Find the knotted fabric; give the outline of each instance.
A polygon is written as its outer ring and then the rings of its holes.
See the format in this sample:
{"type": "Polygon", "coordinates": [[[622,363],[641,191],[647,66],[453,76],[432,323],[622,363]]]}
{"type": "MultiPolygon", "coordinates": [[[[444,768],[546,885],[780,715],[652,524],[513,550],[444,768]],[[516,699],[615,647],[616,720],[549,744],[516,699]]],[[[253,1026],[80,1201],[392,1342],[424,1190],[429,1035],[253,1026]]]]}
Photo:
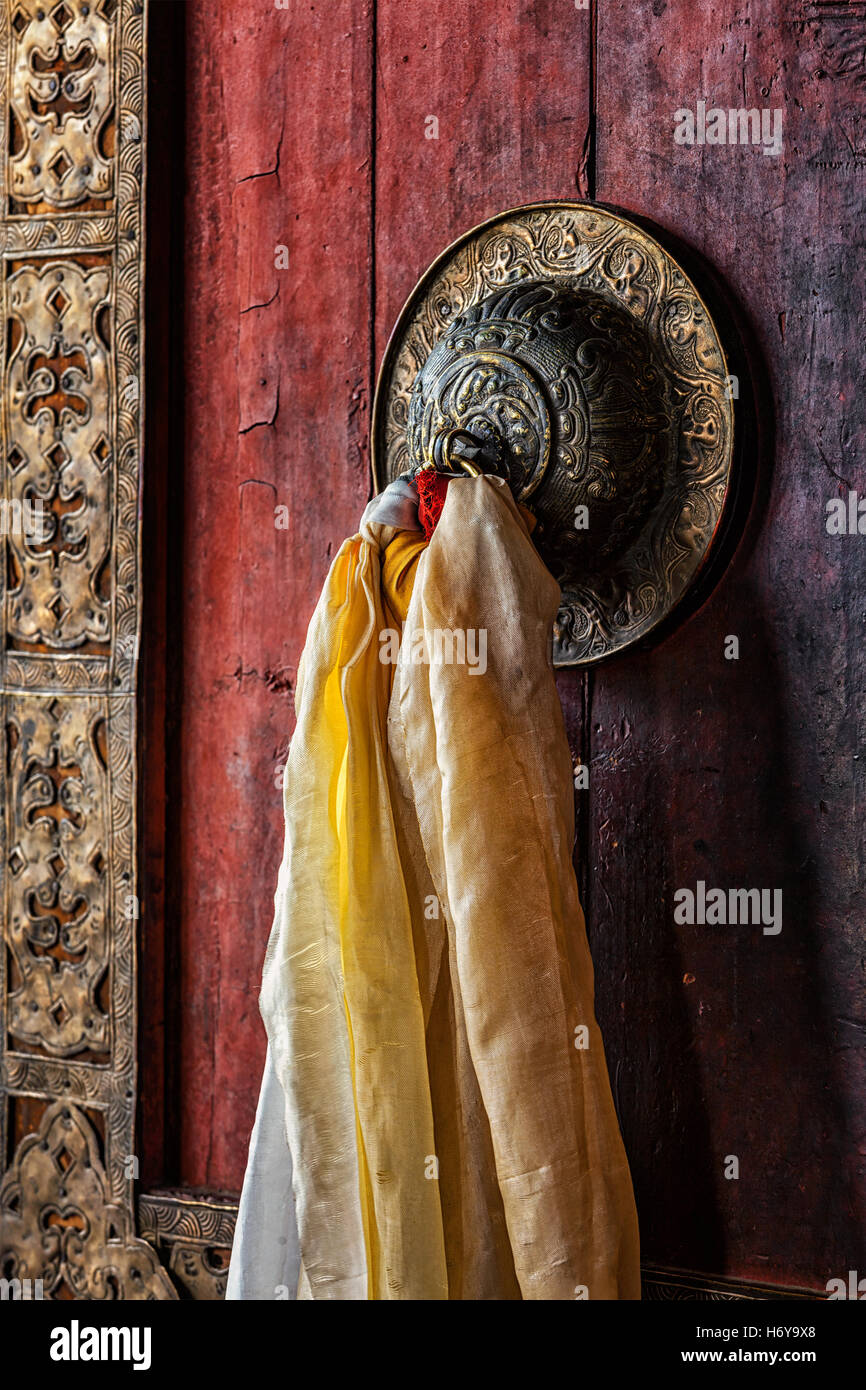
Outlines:
{"type": "Polygon", "coordinates": [[[432,539],[369,520],[339,550],[310,626],[296,684],[297,723],[284,780],[285,843],[260,999],[269,1048],[229,1276],[228,1297],[340,1299],[634,1299],[640,1296],[637,1225],[632,1190],[593,1006],[593,973],[571,857],[574,831],[571,761],[551,664],[551,633],[560,591],[531,543],[525,520],[504,483],[481,477],[452,480],[432,539]]]}

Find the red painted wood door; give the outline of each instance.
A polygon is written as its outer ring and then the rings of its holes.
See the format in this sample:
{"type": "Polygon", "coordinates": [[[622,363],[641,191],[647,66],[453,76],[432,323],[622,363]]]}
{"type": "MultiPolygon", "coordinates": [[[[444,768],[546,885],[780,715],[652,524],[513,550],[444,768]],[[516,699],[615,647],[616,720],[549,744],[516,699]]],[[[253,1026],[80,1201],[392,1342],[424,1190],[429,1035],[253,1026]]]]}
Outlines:
{"type": "Polygon", "coordinates": [[[147,736],[154,755],[146,853],[155,908],[144,927],[143,1182],[239,1189],[265,1045],[256,999],[281,849],[280,773],[292,727],[292,690],[307,624],[335,549],[356,524],[370,491],[369,420],[376,370],[395,316],[422,270],[459,233],[501,209],[546,198],[593,197],[652,220],[714,265],[752,343],[743,396],[757,396],[760,428],[743,465],[756,473],[751,510],[730,567],[706,603],[660,645],[586,674],[564,671],[558,679],[574,753],[591,767],[589,791],[579,792],[577,858],[597,974],[597,1005],[638,1200],[645,1258],[667,1265],[818,1289],[853,1266],[862,1247],[864,1136],[863,715],[864,536],[827,534],[826,502],[863,486],[864,413],[856,382],[862,297],[863,4],[725,0],[703,10],[684,0],[533,0],[492,8],[449,0],[332,0],[326,5],[191,0],[176,11],[158,68],[182,118],[181,173],[155,175],[171,205],[164,239],[183,313],[164,314],[176,354],[164,375],[181,388],[163,431],[171,475],[150,505],[169,509],[171,538],[151,583],[171,656],[165,706],[156,691],[147,736]],[[781,933],[674,923],[674,893],[701,880],[709,886],[782,889],[785,914],[781,933]],[[770,154],[758,143],[677,143],[676,113],[699,105],[781,111],[782,149],[770,154]],[[739,660],[725,659],[727,636],[739,637],[739,660]]]}

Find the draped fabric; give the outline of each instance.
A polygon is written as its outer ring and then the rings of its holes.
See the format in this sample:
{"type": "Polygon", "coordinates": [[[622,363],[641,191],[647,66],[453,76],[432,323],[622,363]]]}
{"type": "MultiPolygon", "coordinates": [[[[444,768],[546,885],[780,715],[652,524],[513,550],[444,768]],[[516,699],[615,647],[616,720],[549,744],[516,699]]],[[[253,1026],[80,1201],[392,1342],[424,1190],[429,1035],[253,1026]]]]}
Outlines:
{"type": "Polygon", "coordinates": [[[260,998],[269,1049],[230,1271],[228,1297],[269,1297],[297,1271],[297,1297],[318,1299],[631,1299],[640,1297],[637,1224],[630,1180],[593,1007],[593,973],[571,859],[574,826],[571,762],[550,660],[550,637],[560,592],[530,541],[525,521],[505,485],[486,478],[453,479],[432,539],[376,522],[374,512],[336,557],[310,627],[296,686],[297,723],[284,783],[286,836],[260,998]],[[293,1211],[286,1210],[287,1173],[292,1173],[293,1211]]]}

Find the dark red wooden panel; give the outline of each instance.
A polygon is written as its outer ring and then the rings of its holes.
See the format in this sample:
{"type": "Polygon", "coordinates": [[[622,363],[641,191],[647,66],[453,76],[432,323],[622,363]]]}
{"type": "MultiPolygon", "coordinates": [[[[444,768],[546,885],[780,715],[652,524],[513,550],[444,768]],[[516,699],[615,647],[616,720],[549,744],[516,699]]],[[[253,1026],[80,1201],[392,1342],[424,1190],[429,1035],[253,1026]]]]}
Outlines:
{"type": "Polygon", "coordinates": [[[864,538],[826,535],[825,501],[862,483],[863,405],[856,383],[861,333],[853,285],[862,285],[863,103],[852,25],[862,25],[862,7],[794,5],[778,0],[730,0],[702,9],[684,0],[658,0],[642,9],[639,37],[631,0],[605,0],[598,22],[598,197],[645,214],[704,253],[720,270],[749,317],[768,374],[772,398],[761,409],[765,439],[776,418],[772,472],[731,570],[706,607],[653,654],[631,656],[593,677],[590,910],[603,1025],[615,1065],[615,1088],[635,1176],[646,1256],[665,1263],[818,1287],[856,1266],[862,1249],[864,1088],[863,787],[857,728],[863,712],[864,538]],[[751,926],[675,926],[673,894],[702,880],[710,886],[781,888],[784,926],[777,937],[751,926]],[[781,109],[784,148],[777,157],[751,145],[676,145],[674,112],[712,106],[781,109]],[[739,661],[723,656],[728,634],[740,637],[739,661]],[[727,1155],[739,1158],[739,1180],[725,1179],[727,1155]]]}
{"type": "Polygon", "coordinates": [[[371,378],[400,305],[430,260],[466,228],[505,207],[548,197],[595,196],[652,218],[718,266],[748,326],[742,397],[760,383],[761,431],[747,438],[746,464],[760,467],[751,517],[732,567],[708,602],[654,652],[633,654],[587,678],[567,672],[558,678],[574,752],[592,760],[591,791],[579,795],[579,855],[597,972],[599,1010],[637,1188],[646,1255],[658,1262],[818,1286],[858,1265],[855,1183],[863,1166],[863,940],[857,884],[864,851],[856,721],[862,720],[864,583],[859,538],[825,535],[825,501],[857,483],[864,422],[856,393],[857,323],[852,297],[862,263],[862,58],[850,7],[725,0],[704,12],[682,0],[604,0],[596,14],[560,0],[486,9],[418,0],[374,7],[358,0],[287,10],[194,2],[186,12],[185,399],[182,602],[174,619],[183,666],[167,838],[174,847],[166,889],[175,1006],[167,1050],[176,1155],[170,1181],[239,1187],[264,1048],[255,1002],[283,835],[275,773],[285,751],[297,657],[331,554],[356,522],[366,496],[371,378]],[[675,927],[672,893],[701,879],[710,886],[782,888],[784,930],[774,938],[755,928],[675,927]],[[754,148],[675,145],[674,111],[707,104],[782,108],[784,149],[776,158],[754,148]],[[726,635],[740,636],[740,661],[724,660],[726,635]],[[289,531],[274,529],[274,506],[289,507],[289,531]],[[739,1180],[725,1180],[726,1155],[740,1159],[739,1180]],[[288,246],[289,270],[274,267],[278,245],[288,246]]]}
{"type": "Polygon", "coordinates": [[[379,358],[404,300],[427,265],[458,235],[495,213],[526,202],[583,196],[587,190],[586,154],[591,126],[591,15],[566,0],[545,0],[486,8],[437,0],[405,0],[377,6],[376,339],[379,358]]]}
{"type": "MultiPolygon", "coordinates": [[[[399,4],[377,5],[377,42],[375,226],[375,310],[377,365],[403,303],[428,265],[459,235],[498,212],[530,202],[591,196],[593,13],[566,0],[543,0],[488,9],[440,0],[404,0],[399,4]]],[[[562,674],[559,683],[569,734],[577,758],[582,744],[584,678],[573,672],[562,674]]]]}
{"type": "Polygon", "coordinates": [[[349,3],[316,10],[241,12],[227,1],[215,6],[187,5],[186,390],[182,742],[178,864],[179,926],[175,1102],[180,1114],[176,1181],[239,1187],[260,1068],[262,1037],[255,1000],[281,848],[280,797],[274,780],[291,724],[291,689],[306,627],[333,551],[355,526],[367,494],[370,378],[399,305],[430,259],[467,226],[509,204],[574,193],[580,185],[589,120],[589,15],[551,3],[504,13],[498,38],[481,44],[474,15],[416,3],[379,8],[375,115],[380,140],[373,151],[373,16],[369,4],[349,3]],[[378,352],[370,345],[374,168],[378,352]],[[274,530],[274,506],[289,506],[289,531],[274,530]],[[277,245],[288,246],[289,271],[273,268],[277,245]],[[438,141],[424,138],[429,115],[440,120],[438,141]]]}
{"type": "Polygon", "coordinates": [[[306,628],[335,547],[354,529],[368,493],[368,406],[370,394],[371,11],[356,0],[278,8],[210,0],[186,5],[187,193],[185,208],[185,427],[183,657],[178,878],[167,890],[179,898],[179,1028],[175,1039],[179,1169],[173,1181],[240,1188],[265,1047],[256,999],[283,842],[279,773],[293,721],[292,690],[306,628]],[[275,507],[288,508],[288,530],[275,527],[275,507]]]}

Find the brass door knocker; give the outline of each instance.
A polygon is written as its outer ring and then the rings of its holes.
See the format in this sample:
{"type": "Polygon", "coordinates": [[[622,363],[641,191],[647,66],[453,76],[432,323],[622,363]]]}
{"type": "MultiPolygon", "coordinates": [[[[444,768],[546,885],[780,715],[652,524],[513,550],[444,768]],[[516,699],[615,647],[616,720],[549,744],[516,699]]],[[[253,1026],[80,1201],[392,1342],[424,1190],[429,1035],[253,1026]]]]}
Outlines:
{"type": "Polygon", "coordinates": [[[534,540],[563,591],[554,635],[554,661],[561,666],[592,663],[643,638],[669,614],[695,579],[716,536],[729,487],[734,435],[734,409],[725,354],[709,312],[689,279],[667,252],[641,228],[612,212],[582,203],[538,204],[503,214],[468,233],[442,255],[422,278],[400,315],[382,364],[374,406],[373,463],[377,488],[427,467],[452,475],[490,473],[506,478],[517,500],[530,508],[538,520],[534,540]]]}

